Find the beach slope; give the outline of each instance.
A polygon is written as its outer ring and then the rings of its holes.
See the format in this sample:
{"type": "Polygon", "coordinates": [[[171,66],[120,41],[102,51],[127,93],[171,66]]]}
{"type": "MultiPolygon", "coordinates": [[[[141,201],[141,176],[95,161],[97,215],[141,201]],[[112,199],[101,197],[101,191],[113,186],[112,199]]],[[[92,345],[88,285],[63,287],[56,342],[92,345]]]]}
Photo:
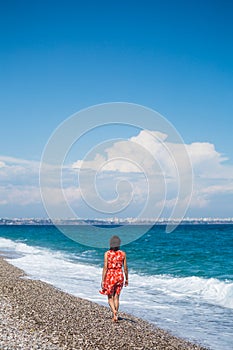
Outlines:
{"type": "Polygon", "coordinates": [[[108,350],[123,349],[142,350],[151,349],[166,350],[175,349],[184,350],[204,350],[205,348],[188,342],[173,336],[167,332],[152,325],[140,319],[124,313],[120,313],[119,323],[113,323],[109,309],[87,300],[81,299],[63,292],[44,282],[28,279],[24,272],[0,258],[0,349],[23,349],[58,350],[62,349],[73,350],[95,349],[108,350]]]}

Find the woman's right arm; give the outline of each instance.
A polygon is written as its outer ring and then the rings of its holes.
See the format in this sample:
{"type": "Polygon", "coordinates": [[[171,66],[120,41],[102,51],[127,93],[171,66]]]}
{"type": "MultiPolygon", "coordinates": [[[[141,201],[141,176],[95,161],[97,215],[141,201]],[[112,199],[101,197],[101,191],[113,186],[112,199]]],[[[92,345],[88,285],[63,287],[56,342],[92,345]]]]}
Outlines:
{"type": "Polygon", "coordinates": [[[106,275],[107,269],[107,251],[104,256],[104,264],[102,274],[102,280],[101,287],[104,288],[104,283],[106,275]]]}

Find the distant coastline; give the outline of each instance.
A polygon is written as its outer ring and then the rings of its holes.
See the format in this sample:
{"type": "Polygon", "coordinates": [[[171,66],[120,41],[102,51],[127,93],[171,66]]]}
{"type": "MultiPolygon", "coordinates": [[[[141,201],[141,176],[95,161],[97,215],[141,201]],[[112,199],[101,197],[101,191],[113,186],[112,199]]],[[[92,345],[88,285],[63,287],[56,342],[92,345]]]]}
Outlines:
{"type": "Polygon", "coordinates": [[[67,225],[82,226],[89,225],[100,226],[104,226],[137,225],[160,225],[175,224],[179,223],[181,225],[198,225],[202,224],[206,225],[215,224],[233,224],[233,218],[185,218],[181,220],[179,219],[169,219],[165,218],[153,219],[124,218],[93,219],[57,219],[53,221],[48,218],[0,218],[0,226],[9,225],[59,225],[67,225]]]}

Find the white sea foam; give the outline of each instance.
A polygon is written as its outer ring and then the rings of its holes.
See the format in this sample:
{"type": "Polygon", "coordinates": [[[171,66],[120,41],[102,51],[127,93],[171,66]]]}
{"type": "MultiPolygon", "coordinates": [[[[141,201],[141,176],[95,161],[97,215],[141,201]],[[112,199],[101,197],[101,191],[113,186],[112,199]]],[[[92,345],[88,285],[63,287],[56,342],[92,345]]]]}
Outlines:
{"type": "MultiPolygon", "coordinates": [[[[7,248],[13,251],[24,254],[23,256],[9,261],[16,266],[26,271],[33,278],[45,280],[76,295],[86,295],[90,291],[89,298],[95,299],[96,290],[99,287],[101,275],[101,269],[95,266],[68,261],[68,255],[58,251],[54,251],[44,248],[30,246],[24,243],[2,238],[0,238],[0,248],[7,248]]],[[[187,298],[191,298],[197,301],[203,300],[212,304],[233,309],[233,283],[219,280],[214,278],[206,279],[198,277],[192,277],[178,278],[166,275],[148,276],[143,276],[136,273],[131,273],[130,280],[131,291],[141,296],[146,292],[152,297],[159,294],[178,299],[187,298]]],[[[128,294],[125,290],[126,296],[127,299],[128,294]]]]}
{"type": "MultiPolygon", "coordinates": [[[[130,288],[124,288],[121,298],[121,309],[132,313],[173,331],[178,335],[187,337],[195,341],[200,341],[205,345],[211,345],[211,349],[225,349],[232,341],[228,328],[232,328],[233,290],[233,283],[212,278],[208,279],[197,277],[190,277],[182,278],[165,275],[143,276],[133,272],[130,276],[130,288]],[[223,316],[226,329],[224,339],[224,348],[215,338],[211,339],[211,334],[218,335],[220,325],[218,320],[222,320],[223,316]]],[[[102,304],[107,305],[106,298],[99,294],[101,275],[101,268],[97,266],[83,263],[82,260],[71,261],[68,254],[39,247],[30,246],[23,242],[18,242],[7,239],[0,238],[0,250],[10,250],[21,254],[18,258],[10,259],[9,262],[24,270],[30,278],[40,279],[76,296],[82,297],[102,304]]]]}

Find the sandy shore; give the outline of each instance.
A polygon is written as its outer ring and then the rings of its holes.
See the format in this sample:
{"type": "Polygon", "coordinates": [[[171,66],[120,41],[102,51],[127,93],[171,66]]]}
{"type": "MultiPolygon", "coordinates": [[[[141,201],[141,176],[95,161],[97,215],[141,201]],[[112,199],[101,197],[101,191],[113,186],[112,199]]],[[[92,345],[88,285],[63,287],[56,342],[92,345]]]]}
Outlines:
{"type": "Polygon", "coordinates": [[[63,292],[46,283],[36,280],[27,279],[24,272],[7,263],[4,259],[0,257],[0,350],[33,349],[47,350],[54,349],[58,350],[62,349],[77,350],[91,349],[100,350],[106,349],[110,350],[129,349],[135,350],[154,349],[162,350],[179,349],[196,349],[200,350],[205,348],[175,337],[163,330],[159,329],[140,319],[124,313],[119,314],[120,318],[118,324],[112,323],[109,309],[86,300],[78,298],[63,292]]]}

